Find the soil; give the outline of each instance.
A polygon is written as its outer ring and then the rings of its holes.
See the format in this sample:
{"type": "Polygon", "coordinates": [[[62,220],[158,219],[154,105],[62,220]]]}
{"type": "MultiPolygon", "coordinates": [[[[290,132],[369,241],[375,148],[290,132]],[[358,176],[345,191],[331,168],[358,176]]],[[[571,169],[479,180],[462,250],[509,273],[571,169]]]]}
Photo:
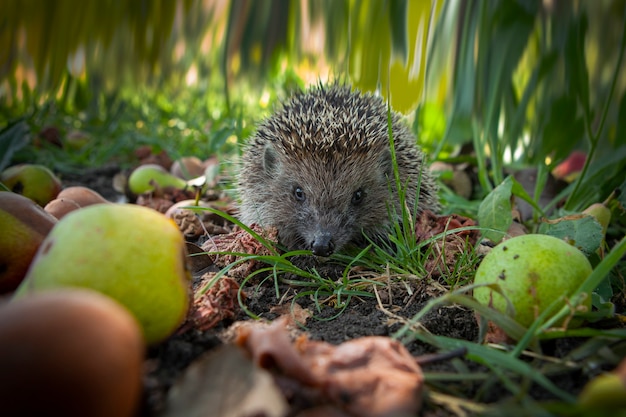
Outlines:
{"type": "MultiPolygon", "coordinates": [[[[433,296],[442,295],[424,280],[406,281],[407,287],[396,287],[393,294],[382,294],[381,303],[374,297],[352,298],[348,307],[342,312],[331,305],[322,305],[318,312],[313,301],[307,297],[298,298],[297,302],[301,307],[314,312],[315,316],[308,319],[303,330],[310,339],[337,344],[363,336],[392,336],[402,325],[402,319],[409,319],[419,312],[433,296]]],[[[145,391],[140,415],[147,417],[157,416],[163,410],[168,390],[197,358],[223,344],[224,334],[235,322],[251,318],[240,308],[234,317],[220,322],[216,327],[203,331],[193,328],[173,336],[164,342],[149,349],[145,365],[145,391]]],[[[479,340],[479,328],[473,312],[457,305],[434,308],[421,321],[421,325],[434,334],[475,342],[479,340]]],[[[276,312],[276,307],[280,305],[289,307],[298,290],[281,283],[278,288],[281,298],[277,299],[273,281],[267,280],[262,283],[249,284],[243,288],[246,295],[246,307],[253,313],[265,320],[275,320],[281,313],[276,312]]],[[[64,185],[84,185],[97,191],[111,201],[119,201],[121,195],[113,189],[111,178],[119,171],[115,166],[83,171],[80,175],[63,174],[64,185]]],[[[452,359],[421,364],[424,373],[459,373],[459,362],[470,372],[484,370],[484,366],[465,358],[452,359]]],[[[554,383],[566,392],[576,395],[589,378],[577,370],[552,377],[554,383]]],[[[581,343],[574,339],[558,339],[543,345],[544,353],[548,355],[563,356],[581,343]]],[[[430,417],[459,415],[454,411],[426,400],[419,415],[430,417]]],[[[466,398],[471,398],[481,387],[481,383],[466,382],[445,382],[448,390],[456,389],[466,398]]],[[[436,353],[431,345],[418,341],[413,341],[405,345],[410,353],[416,357],[436,353]]],[[[480,402],[501,401],[504,396],[511,396],[502,386],[492,386],[487,394],[481,393],[480,402]]],[[[541,387],[533,386],[528,392],[537,400],[553,399],[552,395],[541,387]]],[[[289,415],[295,415],[295,409],[289,415]]]]}

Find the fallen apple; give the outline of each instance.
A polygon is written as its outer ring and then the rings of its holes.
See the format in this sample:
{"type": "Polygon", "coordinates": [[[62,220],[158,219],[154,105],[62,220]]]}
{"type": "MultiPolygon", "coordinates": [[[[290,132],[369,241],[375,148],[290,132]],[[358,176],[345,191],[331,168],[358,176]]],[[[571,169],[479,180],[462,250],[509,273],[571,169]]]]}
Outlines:
{"type": "MultiPolygon", "coordinates": [[[[592,272],[591,266],[585,255],[578,249],[562,240],[551,236],[538,234],[530,234],[515,237],[500,243],[487,254],[477,269],[474,284],[499,284],[505,298],[488,286],[474,288],[474,298],[482,304],[492,307],[501,312],[507,312],[507,298],[513,307],[512,316],[517,322],[526,327],[530,326],[539,315],[556,300],[562,300],[558,308],[563,307],[572,294],[592,272]]],[[[591,298],[587,297],[586,302],[588,306],[591,298]]]]}
{"type": "Polygon", "coordinates": [[[22,297],[30,293],[65,287],[84,287],[96,290],[113,298],[129,309],[140,323],[147,343],[154,344],[171,335],[185,319],[190,301],[190,275],[186,267],[184,238],[175,224],[160,213],[148,208],[129,204],[97,204],[72,212],[59,221],[41,245],[23,282],[15,293],[15,297],[22,297]]]}

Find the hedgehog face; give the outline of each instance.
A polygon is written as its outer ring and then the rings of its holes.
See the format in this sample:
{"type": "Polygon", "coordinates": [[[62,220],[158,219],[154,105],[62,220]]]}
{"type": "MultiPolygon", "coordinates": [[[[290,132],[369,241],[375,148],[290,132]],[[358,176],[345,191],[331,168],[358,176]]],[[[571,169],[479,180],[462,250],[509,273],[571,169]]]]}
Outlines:
{"type": "Polygon", "coordinates": [[[375,197],[389,195],[387,154],[365,152],[351,155],[343,160],[330,160],[323,154],[309,154],[296,165],[285,160],[288,156],[278,153],[271,146],[266,149],[264,161],[264,171],[273,178],[274,183],[280,184],[282,208],[272,222],[278,229],[281,242],[290,249],[310,249],[316,255],[326,257],[339,250],[348,243],[363,240],[363,231],[373,234],[379,233],[388,223],[387,208],[387,199],[375,197]],[[358,167],[369,167],[365,172],[358,167]]]}

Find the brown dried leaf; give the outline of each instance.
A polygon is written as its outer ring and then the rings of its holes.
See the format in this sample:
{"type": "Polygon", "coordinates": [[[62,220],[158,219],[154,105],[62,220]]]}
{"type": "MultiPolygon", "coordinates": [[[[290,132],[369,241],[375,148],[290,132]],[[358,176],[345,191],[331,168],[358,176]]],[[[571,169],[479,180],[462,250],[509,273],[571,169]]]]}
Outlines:
{"type": "MultiPolygon", "coordinates": [[[[224,276],[212,287],[205,294],[195,298],[186,322],[179,331],[180,334],[192,328],[204,331],[214,327],[223,320],[235,317],[239,311],[239,306],[237,297],[239,290],[239,286],[237,282],[231,278],[224,276]]],[[[203,281],[211,280],[211,274],[204,274],[203,281]]]]}
{"type": "Polygon", "coordinates": [[[161,213],[164,213],[174,204],[171,199],[152,196],[147,194],[138,196],[135,204],[142,206],[151,208],[161,213]]]}
{"type": "Polygon", "coordinates": [[[158,153],[154,153],[153,149],[147,145],[143,145],[134,150],[134,155],[139,161],[138,165],[153,164],[161,165],[164,169],[169,170],[173,162],[167,153],[163,150],[159,151],[158,153]]]}
{"type": "Polygon", "coordinates": [[[199,246],[195,244],[190,242],[185,243],[188,256],[187,258],[187,262],[191,271],[194,275],[199,273],[207,268],[213,264],[212,260],[199,246]]]}
{"type": "MultiPolygon", "coordinates": [[[[212,252],[215,254],[209,254],[212,258],[216,266],[222,268],[241,259],[240,256],[225,254],[217,254],[214,252],[230,252],[243,253],[253,255],[272,255],[272,253],[257,240],[244,230],[240,229],[231,233],[223,235],[219,235],[209,240],[202,245],[202,249],[208,252],[212,252]]],[[[229,275],[234,278],[243,279],[263,265],[262,263],[256,260],[252,259],[237,266],[229,271],[229,275]]],[[[266,239],[273,242],[277,242],[278,231],[274,228],[263,229],[259,226],[253,224],[251,229],[258,233],[266,239]]]]}
{"type": "Polygon", "coordinates": [[[227,417],[251,416],[282,417],[286,415],[288,407],[281,393],[268,372],[255,366],[240,348],[229,345],[224,345],[202,357],[187,368],[181,379],[176,382],[169,391],[163,417],[196,416],[227,417]]]}
{"type": "Polygon", "coordinates": [[[284,316],[288,318],[288,322],[286,324],[289,326],[296,326],[299,324],[304,325],[308,319],[312,314],[311,310],[303,308],[297,303],[291,304],[283,304],[271,307],[269,312],[280,316],[284,316]]]}
{"type": "Polygon", "coordinates": [[[193,211],[180,209],[172,211],[173,205],[168,211],[172,219],[177,225],[179,229],[187,239],[196,239],[204,234],[204,229],[199,217],[193,211]]]}
{"type": "MultiPolygon", "coordinates": [[[[233,233],[234,225],[219,215],[208,211],[203,211],[201,219],[204,227],[209,235],[226,234],[233,233]]],[[[210,202],[210,206],[216,209],[218,209],[228,214],[233,215],[236,211],[232,205],[225,205],[214,202],[210,202]]]]}
{"type": "Polygon", "coordinates": [[[234,225],[220,215],[204,209],[212,208],[224,211],[228,214],[232,214],[235,210],[230,206],[224,206],[223,204],[201,200],[196,203],[196,199],[187,199],[178,202],[171,206],[167,211],[165,215],[173,220],[188,240],[196,240],[201,236],[206,235],[227,234],[232,232],[234,225]],[[194,209],[188,208],[193,206],[194,209]]]}
{"type": "Polygon", "coordinates": [[[272,371],[279,384],[290,397],[304,397],[304,402],[315,406],[329,405],[352,416],[367,417],[376,417],[394,415],[415,415],[420,409],[423,384],[423,375],[415,360],[400,342],[384,337],[364,337],[351,340],[337,346],[324,342],[312,341],[301,335],[293,345],[285,326],[285,319],[280,319],[268,326],[256,326],[252,324],[241,328],[237,344],[246,348],[258,365],[272,371]]]}
{"type": "Polygon", "coordinates": [[[440,216],[435,214],[430,211],[423,212],[415,226],[415,231],[418,241],[427,240],[441,233],[448,232],[445,236],[436,240],[433,244],[433,256],[426,261],[425,268],[432,276],[436,277],[441,275],[440,271],[453,269],[456,262],[460,254],[471,248],[468,245],[474,246],[479,238],[479,234],[478,230],[464,230],[452,233],[450,231],[464,227],[477,225],[473,220],[463,216],[455,214],[444,216],[440,216]]]}

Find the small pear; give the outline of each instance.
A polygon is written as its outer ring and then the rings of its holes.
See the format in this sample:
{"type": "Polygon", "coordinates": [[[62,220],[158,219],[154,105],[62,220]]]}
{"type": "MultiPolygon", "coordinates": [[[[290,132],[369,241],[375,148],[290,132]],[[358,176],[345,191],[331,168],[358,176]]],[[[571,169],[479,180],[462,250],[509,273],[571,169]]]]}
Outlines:
{"type": "Polygon", "coordinates": [[[8,168],[0,174],[0,181],[8,188],[15,193],[24,195],[43,207],[57,196],[61,190],[61,182],[55,174],[45,166],[34,164],[20,164],[8,168]]]}
{"type": "MultiPolygon", "coordinates": [[[[556,237],[540,234],[528,234],[514,237],[495,246],[485,257],[477,269],[474,284],[499,284],[505,297],[486,285],[474,289],[474,298],[482,304],[511,315],[517,322],[526,327],[530,326],[541,312],[561,298],[561,306],[566,303],[562,296],[569,297],[592,272],[592,268],[586,256],[577,248],[556,237]],[[514,310],[509,312],[507,298],[514,310]]],[[[585,306],[589,309],[591,296],[587,296],[585,306]]]]}
{"type": "Polygon", "coordinates": [[[614,372],[610,372],[599,375],[587,383],[579,395],[579,402],[583,407],[598,410],[626,410],[626,381],[623,375],[614,372]]]}
{"type": "Polygon", "coordinates": [[[184,238],[174,223],[162,214],[149,208],[128,204],[97,204],[74,211],[60,220],[41,245],[24,280],[16,292],[15,297],[22,297],[32,293],[67,287],[84,287],[104,293],[128,308],[141,325],[146,342],[152,344],[159,342],[173,333],[186,317],[190,302],[191,288],[190,275],[186,265],[186,254],[184,238]]]}
{"type": "Polygon", "coordinates": [[[0,295],[16,289],[26,274],[31,262],[41,243],[56,223],[56,219],[47,213],[38,205],[28,198],[11,192],[0,192],[0,251],[0,295]]]}
{"type": "Polygon", "coordinates": [[[609,224],[611,220],[611,210],[603,203],[595,203],[590,206],[581,213],[592,216],[598,221],[602,227],[603,235],[605,235],[609,224]]]}
{"type": "Polygon", "coordinates": [[[87,145],[93,142],[92,137],[87,133],[83,131],[77,130],[73,130],[68,133],[63,143],[68,149],[75,150],[81,150],[87,145]]]}
{"type": "Polygon", "coordinates": [[[152,164],[146,164],[138,167],[132,172],[128,180],[128,184],[130,191],[136,195],[151,192],[157,188],[172,187],[179,189],[185,189],[187,185],[186,181],[171,174],[160,165],[152,164]]]}

